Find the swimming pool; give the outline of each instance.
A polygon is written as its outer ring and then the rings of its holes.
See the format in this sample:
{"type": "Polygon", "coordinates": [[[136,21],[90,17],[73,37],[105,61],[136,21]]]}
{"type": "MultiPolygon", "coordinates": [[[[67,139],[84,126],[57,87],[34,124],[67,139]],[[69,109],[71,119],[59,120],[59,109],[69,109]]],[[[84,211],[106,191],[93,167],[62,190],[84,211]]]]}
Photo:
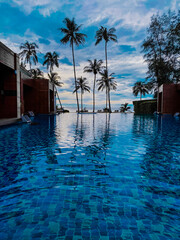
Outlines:
{"type": "Polygon", "coordinates": [[[0,129],[0,239],[4,240],[35,239],[94,239],[98,239],[157,240],[179,239],[179,224],[180,202],[178,197],[180,192],[179,183],[180,149],[180,121],[171,117],[137,116],[130,114],[102,114],[90,115],[71,113],[57,116],[41,116],[33,120],[40,125],[30,125],[26,124],[0,129]]]}

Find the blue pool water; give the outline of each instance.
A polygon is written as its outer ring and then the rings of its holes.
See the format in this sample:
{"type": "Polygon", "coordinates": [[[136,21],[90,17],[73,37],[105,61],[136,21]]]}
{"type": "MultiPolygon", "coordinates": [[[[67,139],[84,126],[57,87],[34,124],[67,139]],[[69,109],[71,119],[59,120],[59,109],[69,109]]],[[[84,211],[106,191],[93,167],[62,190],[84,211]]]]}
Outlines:
{"type": "Polygon", "coordinates": [[[73,113],[56,116],[42,116],[35,119],[40,125],[30,125],[26,124],[0,129],[0,239],[4,240],[35,239],[77,239],[112,240],[116,239],[131,240],[178,240],[180,235],[179,229],[180,203],[179,197],[180,189],[179,185],[180,149],[180,120],[170,117],[136,116],[132,114],[114,114],[78,115],[73,113]]]}

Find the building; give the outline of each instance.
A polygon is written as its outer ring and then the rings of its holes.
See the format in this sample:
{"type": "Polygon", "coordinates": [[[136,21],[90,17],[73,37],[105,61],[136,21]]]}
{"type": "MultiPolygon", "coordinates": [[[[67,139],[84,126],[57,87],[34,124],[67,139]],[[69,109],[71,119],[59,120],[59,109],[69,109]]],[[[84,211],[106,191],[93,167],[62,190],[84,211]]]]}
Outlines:
{"type": "Polygon", "coordinates": [[[162,114],[174,114],[178,112],[180,112],[180,83],[178,84],[164,84],[159,87],[158,96],[157,111],[162,114]]]}
{"type": "Polygon", "coordinates": [[[29,111],[33,111],[36,114],[47,114],[51,112],[54,112],[55,108],[55,103],[54,88],[52,83],[47,79],[26,79],[22,78],[21,103],[21,107],[22,113],[25,113],[29,111]]]}
{"type": "Polygon", "coordinates": [[[151,100],[147,99],[149,100],[144,99],[144,100],[133,101],[134,109],[135,114],[152,114],[157,111],[157,99],[149,99],[151,100]]]}
{"type": "Polygon", "coordinates": [[[47,114],[55,111],[56,102],[55,97],[55,93],[53,85],[46,79],[32,79],[30,73],[19,65],[19,56],[1,42],[0,43],[0,119],[5,118],[19,118],[28,111],[32,111],[38,114],[47,114]]]}
{"type": "Polygon", "coordinates": [[[20,75],[19,58],[17,54],[16,54],[0,42],[0,118],[20,118],[21,114],[21,101],[20,96],[21,98],[20,89],[20,75]]]}

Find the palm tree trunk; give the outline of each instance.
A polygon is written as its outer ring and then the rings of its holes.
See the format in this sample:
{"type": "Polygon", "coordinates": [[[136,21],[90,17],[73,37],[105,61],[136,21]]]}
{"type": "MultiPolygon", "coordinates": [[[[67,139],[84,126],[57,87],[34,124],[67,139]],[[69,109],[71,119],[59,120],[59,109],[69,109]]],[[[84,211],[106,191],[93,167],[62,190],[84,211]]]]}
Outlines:
{"type": "Polygon", "coordinates": [[[93,114],[95,111],[95,86],[96,78],[96,74],[94,74],[94,80],[93,93],[93,114]]]}
{"type": "MultiPolygon", "coordinates": [[[[77,89],[76,73],[75,64],[74,50],[73,41],[72,43],[72,53],[73,59],[74,73],[75,85],[75,89],[77,89]]],[[[76,90],[76,97],[77,103],[78,113],[79,111],[79,105],[78,94],[76,90]]]]}
{"type": "MultiPolygon", "coordinates": [[[[105,53],[106,65],[107,77],[108,75],[108,70],[107,57],[107,43],[105,40],[105,53]]],[[[108,102],[107,98],[108,90],[106,85],[106,109],[107,107],[107,100],[108,102]]]]}
{"type": "MultiPolygon", "coordinates": [[[[105,51],[106,61],[106,65],[107,77],[108,79],[108,68],[107,55],[107,42],[105,42],[105,51]]],[[[109,101],[109,112],[111,112],[111,108],[110,99],[110,95],[109,91],[110,93],[109,81],[107,78],[108,82],[108,87],[107,92],[109,100],[108,103],[109,101]]],[[[106,107],[107,109],[107,106],[106,107]]]]}
{"type": "Polygon", "coordinates": [[[140,91],[140,101],[142,97],[142,93],[140,91]]]}
{"type": "Polygon", "coordinates": [[[106,62],[106,66],[107,76],[108,74],[108,69],[107,56],[107,42],[105,42],[105,54],[106,62]]]}
{"type": "Polygon", "coordinates": [[[111,109],[110,96],[110,87],[108,92],[109,104],[109,111],[111,114],[111,109]]]}
{"type": "Polygon", "coordinates": [[[50,67],[50,73],[52,73],[53,68],[51,64],[50,67]]]}
{"type": "Polygon", "coordinates": [[[62,110],[62,104],[56,87],[54,84],[54,88],[55,87],[58,98],[58,99],[62,110]]]}
{"type": "Polygon", "coordinates": [[[107,97],[108,99],[107,90],[107,85],[106,88],[106,110],[107,108],[107,101],[108,103],[107,97]]]}
{"type": "Polygon", "coordinates": [[[83,110],[83,97],[82,88],[81,91],[81,113],[83,110]]]}

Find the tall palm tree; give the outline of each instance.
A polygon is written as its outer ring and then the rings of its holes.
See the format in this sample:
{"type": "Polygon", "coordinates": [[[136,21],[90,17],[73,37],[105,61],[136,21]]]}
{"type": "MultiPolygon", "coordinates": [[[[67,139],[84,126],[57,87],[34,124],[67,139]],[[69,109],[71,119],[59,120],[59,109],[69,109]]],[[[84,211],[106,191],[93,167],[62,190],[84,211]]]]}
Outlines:
{"type": "MultiPolygon", "coordinates": [[[[66,44],[69,42],[72,49],[72,53],[73,61],[74,72],[75,88],[77,88],[76,72],[75,65],[74,47],[74,45],[78,46],[84,43],[85,43],[85,37],[87,37],[87,35],[79,32],[80,29],[82,25],[79,25],[79,26],[75,23],[75,19],[73,18],[71,21],[69,18],[65,18],[63,22],[64,23],[66,28],[60,28],[60,31],[65,35],[61,40],[60,39],[61,43],[66,44]]],[[[76,96],[78,112],[79,112],[79,105],[78,94],[76,91],[76,96]]]]}
{"type": "Polygon", "coordinates": [[[62,110],[62,107],[63,109],[62,104],[57,90],[57,87],[55,86],[62,87],[63,83],[58,81],[61,79],[59,75],[58,77],[58,73],[56,73],[50,72],[49,74],[48,72],[48,76],[50,81],[50,83],[51,81],[54,86],[56,90],[56,95],[57,93],[58,99],[62,110]]]}
{"type": "Polygon", "coordinates": [[[86,78],[82,78],[82,75],[81,77],[77,79],[77,83],[75,87],[75,89],[73,93],[77,92],[75,93],[77,93],[80,88],[81,90],[81,113],[83,110],[83,95],[85,91],[90,92],[90,86],[89,88],[87,80],[86,78]]]}
{"type": "Polygon", "coordinates": [[[84,72],[93,73],[94,75],[93,93],[93,112],[95,112],[95,91],[96,75],[102,70],[102,66],[103,62],[102,60],[98,60],[94,59],[93,61],[89,60],[88,59],[89,65],[84,67],[84,72]]]}
{"type": "Polygon", "coordinates": [[[109,112],[111,112],[110,93],[110,90],[115,90],[117,89],[117,85],[116,81],[114,81],[115,78],[113,77],[114,73],[112,73],[108,75],[108,73],[106,69],[104,71],[100,72],[101,77],[102,78],[97,81],[98,83],[98,91],[106,89],[106,110],[107,108],[107,102],[109,102],[109,112]]]}
{"type": "Polygon", "coordinates": [[[33,79],[40,79],[44,77],[42,76],[44,76],[42,71],[38,68],[34,69],[29,70],[30,74],[31,73],[33,79]]]}
{"type": "Polygon", "coordinates": [[[62,86],[62,82],[60,85],[58,85],[59,83],[58,81],[60,78],[57,73],[53,73],[52,71],[53,71],[54,66],[59,67],[58,59],[59,55],[54,51],[53,53],[49,52],[46,53],[44,57],[45,61],[44,59],[43,66],[46,65],[47,65],[47,71],[49,68],[49,72],[48,76],[50,80],[53,84],[53,86],[56,90],[56,95],[57,93],[58,99],[61,107],[62,109],[62,106],[59,96],[56,86],[61,86],[62,86]]]}
{"type": "Polygon", "coordinates": [[[54,66],[59,67],[58,59],[59,55],[54,51],[53,53],[49,52],[46,53],[44,57],[45,61],[44,59],[43,66],[46,65],[47,65],[47,71],[49,68],[50,73],[51,71],[52,73],[54,66]]]}
{"type": "Polygon", "coordinates": [[[146,93],[147,95],[149,92],[149,86],[141,81],[138,81],[134,84],[133,91],[134,96],[137,96],[140,92],[140,101],[141,99],[143,94],[144,97],[146,93]]]}
{"type": "MultiPolygon", "coordinates": [[[[105,51],[106,67],[107,72],[108,74],[108,70],[107,53],[107,45],[109,41],[117,42],[117,37],[114,33],[116,32],[116,29],[114,28],[110,28],[109,30],[105,27],[101,26],[101,28],[100,29],[96,31],[96,37],[95,35],[96,40],[95,45],[98,45],[103,39],[105,42],[105,51]]],[[[109,110],[111,113],[111,108],[110,103],[109,101],[109,110]]],[[[110,91],[110,89],[107,90],[110,91]]]]}
{"type": "Polygon", "coordinates": [[[38,45],[37,44],[33,42],[34,43],[29,43],[27,40],[23,45],[23,42],[20,46],[20,50],[22,50],[19,54],[23,59],[24,57],[24,64],[29,63],[30,67],[30,71],[31,69],[32,61],[33,61],[35,65],[38,61],[37,52],[38,45]]]}
{"type": "Polygon", "coordinates": [[[128,106],[128,103],[124,103],[126,104],[121,104],[120,111],[121,112],[123,113],[129,110],[130,108],[130,106],[128,106]]]}

